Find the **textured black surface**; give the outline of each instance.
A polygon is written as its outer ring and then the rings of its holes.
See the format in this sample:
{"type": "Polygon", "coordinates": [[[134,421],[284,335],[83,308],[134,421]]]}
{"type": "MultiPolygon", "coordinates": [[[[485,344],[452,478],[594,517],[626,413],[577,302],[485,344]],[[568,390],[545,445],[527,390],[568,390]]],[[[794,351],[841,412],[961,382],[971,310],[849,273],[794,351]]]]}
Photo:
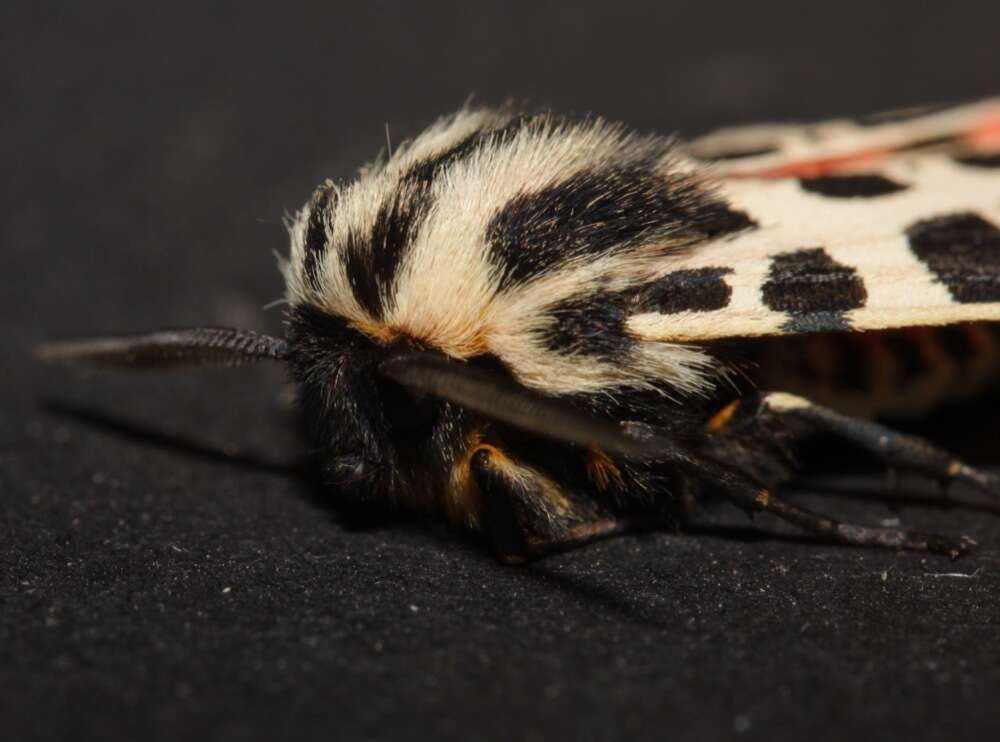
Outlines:
{"type": "MultiPolygon", "coordinates": [[[[982,552],[962,561],[816,546],[797,538],[761,537],[785,528],[722,511],[734,530],[691,536],[663,534],[622,538],[521,569],[500,567],[471,544],[441,528],[402,525],[349,529],[307,482],[284,471],[303,450],[275,368],[134,377],[36,368],[28,355],[39,337],[203,323],[280,331],[279,312],[259,309],[282,293],[271,250],[284,250],[283,210],[298,208],[324,177],[346,177],[385,143],[384,120],[397,140],[475,93],[480,100],[522,99],[580,113],[593,109],[643,128],[691,133],[751,120],[847,114],[997,93],[996,3],[954,3],[931,10],[906,2],[839,2],[802,11],[801,3],[675,3],[661,2],[271,4],[5,3],[0,14],[4,218],[0,222],[0,736],[6,739],[272,739],[277,738],[702,739],[989,738],[1000,726],[1000,518],[982,510],[892,509],[864,497],[805,500],[844,516],[966,531],[984,541],[982,552]]],[[[996,462],[997,427],[983,427],[996,404],[969,408],[926,430],[996,462]]]]}

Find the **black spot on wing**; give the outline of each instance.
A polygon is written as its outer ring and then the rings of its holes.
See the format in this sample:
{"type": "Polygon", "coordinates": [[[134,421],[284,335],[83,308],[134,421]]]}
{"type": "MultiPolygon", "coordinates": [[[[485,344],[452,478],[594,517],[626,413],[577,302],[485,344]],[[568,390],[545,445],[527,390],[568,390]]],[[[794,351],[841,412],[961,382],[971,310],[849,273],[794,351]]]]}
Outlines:
{"type": "Polygon", "coordinates": [[[870,174],[859,174],[857,175],[840,175],[822,176],[800,179],[800,186],[804,191],[832,198],[868,198],[887,195],[905,190],[909,187],[880,175],[870,174]]]}
{"type": "Polygon", "coordinates": [[[626,331],[628,297],[621,293],[598,291],[568,298],[554,305],[548,312],[554,321],[544,332],[542,339],[548,350],[563,354],[584,355],[606,361],[614,361],[624,356],[634,346],[634,341],[626,331]]]}
{"type": "Polygon", "coordinates": [[[975,213],[960,213],[921,221],[910,226],[906,232],[912,251],[935,275],[938,280],[946,286],[955,301],[961,303],[1000,302],[1000,228],[975,213]]]}
{"type": "Polygon", "coordinates": [[[304,260],[303,269],[307,280],[314,289],[319,290],[319,281],[318,274],[319,264],[327,249],[327,233],[326,226],[332,218],[332,211],[335,206],[336,194],[334,186],[328,182],[319,188],[314,195],[310,204],[304,244],[304,260]]]}
{"type": "Polygon", "coordinates": [[[491,258],[498,271],[501,290],[530,281],[573,260],[599,257],[630,249],[644,243],[677,239],[687,241],[734,232],[754,225],[749,217],[704,193],[685,176],[672,177],[660,170],[657,161],[641,162],[581,173],[553,186],[516,197],[499,210],[490,221],[486,232],[491,258]]]}
{"type": "Polygon", "coordinates": [[[715,267],[701,268],[675,271],[659,279],[645,288],[636,299],[637,311],[671,314],[686,311],[708,311],[722,309],[728,305],[733,291],[723,277],[733,271],[729,268],[715,267]]]}
{"type": "Polygon", "coordinates": [[[769,309],[787,313],[789,318],[784,327],[785,331],[800,333],[827,331],[841,331],[851,329],[844,316],[846,311],[864,306],[867,300],[867,291],[855,268],[838,263],[821,248],[806,248],[773,256],[767,279],[761,288],[763,302],[769,309]]]}
{"type": "Polygon", "coordinates": [[[816,311],[798,315],[793,314],[782,326],[783,331],[788,333],[805,334],[824,332],[843,332],[848,331],[852,328],[844,316],[844,312],[836,311],[816,311]]]}
{"type": "Polygon", "coordinates": [[[970,167],[989,169],[1000,168],[1000,153],[986,155],[969,155],[956,157],[955,161],[962,165],[970,167]]]}

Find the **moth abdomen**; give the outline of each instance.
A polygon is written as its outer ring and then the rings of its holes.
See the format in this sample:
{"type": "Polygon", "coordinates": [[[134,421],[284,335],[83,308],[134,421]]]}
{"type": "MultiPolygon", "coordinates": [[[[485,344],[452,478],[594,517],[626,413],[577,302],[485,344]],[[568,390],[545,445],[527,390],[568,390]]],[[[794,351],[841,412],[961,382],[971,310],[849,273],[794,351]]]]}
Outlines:
{"type": "Polygon", "coordinates": [[[995,323],[965,323],[940,327],[916,327],[858,333],[841,332],[756,340],[739,354],[752,360],[750,372],[759,388],[784,390],[807,397],[823,405],[868,417],[912,417],[926,414],[943,404],[985,392],[1000,383],[1000,331],[995,323]]]}

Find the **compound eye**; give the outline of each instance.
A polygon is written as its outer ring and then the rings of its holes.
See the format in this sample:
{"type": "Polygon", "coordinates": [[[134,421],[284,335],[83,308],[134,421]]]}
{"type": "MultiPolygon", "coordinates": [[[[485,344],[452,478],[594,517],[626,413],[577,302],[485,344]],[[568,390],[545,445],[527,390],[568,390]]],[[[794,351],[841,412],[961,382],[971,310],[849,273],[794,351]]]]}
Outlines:
{"type": "Polygon", "coordinates": [[[350,484],[362,481],[373,475],[375,468],[374,462],[369,461],[360,456],[354,455],[343,455],[330,460],[327,465],[327,473],[331,483],[341,485],[350,484]]]}

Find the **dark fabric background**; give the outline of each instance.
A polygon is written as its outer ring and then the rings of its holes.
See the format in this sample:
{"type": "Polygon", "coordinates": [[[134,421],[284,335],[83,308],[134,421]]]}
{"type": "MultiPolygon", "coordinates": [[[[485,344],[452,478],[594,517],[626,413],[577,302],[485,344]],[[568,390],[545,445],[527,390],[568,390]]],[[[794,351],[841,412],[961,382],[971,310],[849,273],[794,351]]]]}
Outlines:
{"type": "MultiPolygon", "coordinates": [[[[986,509],[892,508],[880,497],[804,497],[809,505],[870,522],[900,517],[907,525],[971,533],[985,544],[979,554],[956,563],[920,556],[817,546],[768,519],[720,511],[717,526],[697,535],[659,534],[621,538],[520,569],[497,566],[478,546],[438,526],[411,524],[350,528],[307,479],[286,472],[305,450],[277,369],[133,376],[41,369],[30,361],[30,346],[41,337],[207,323],[280,331],[280,310],[261,311],[283,292],[272,252],[286,249],[281,215],[298,207],[323,177],[344,178],[385,144],[385,121],[397,141],[475,94],[477,101],[525,100],[575,112],[596,111],[646,129],[694,134],[716,126],[766,119],[813,118],[1000,93],[1000,5],[994,3],[834,2],[373,2],[346,3],[4,3],[0,16],[1,203],[0,264],[0,737],[7,739],[676,739],[987,739],[1000,729],[1000,520],[986,509]]],[[[998,460],[995,403],[962,409],[925,430],[987,462],[998,460]]]]}

